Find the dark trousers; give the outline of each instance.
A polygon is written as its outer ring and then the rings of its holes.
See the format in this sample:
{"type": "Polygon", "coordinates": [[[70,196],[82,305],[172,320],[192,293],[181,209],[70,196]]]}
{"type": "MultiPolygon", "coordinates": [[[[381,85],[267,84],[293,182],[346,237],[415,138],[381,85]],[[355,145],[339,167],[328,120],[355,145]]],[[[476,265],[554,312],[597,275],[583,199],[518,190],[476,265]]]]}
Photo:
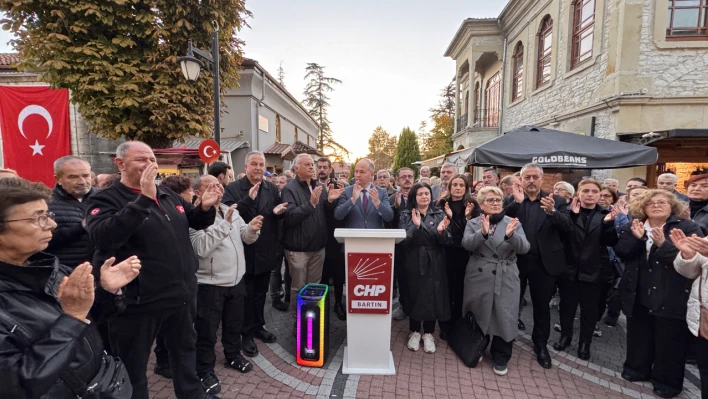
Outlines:
{"type": "Polygon", "coordinates": [[[409,330],[413,332],[421,332],[421,323],[423,328],[422,329],[423,333],[433,334],[435,329],[435,320],[431,321],[421,321],[423,322],[417,320],[409,319],[409,330]]]}
{"type": "Polygon", "coordinates": [[[492,336],[491,343],[490,352],[494,364],[503,365],[507,365],[512,355],[513,345],[513,341],[507,342],[498,336],[492,336]]]}
{"type": "Polygon", "coordinates": [[[405,255],[402,248],[399,244],[395,246],[394,267],[394,280],[398,290],[399,302],[404,312],[407,314],[409,310],[407,307],[408,289],[406,282],[405,269],[405,255]]]}
{"type": "Polygon", "coordinates": [[[526,265],[520,261],[516,263],[519,271],[520,285],[519,313],[518,317],[520,320],[524,305],[524,298],[526,291],[528,283],[528,274],[527,270],[526,265]]]}
{"type": "Polygon", "coordinates": [[[587,343],[591,343],[594,327],[599,317],[598,312],[600,299],[604,288],[602,283],[596,283],[581,281],[575,281],[565,278],[559,278],[560,286],[560,301],[559,310],[562,335],[572,337],[573,333],[573,324],[578,305],[580,305],[580,342],[587,343]]]}
{"type": "Polygon", "coordinates": [[[196,369],[198,373],[213,372],[215,363],[215,348],[218,328],[222,323],[222,343],[225,357],[227,362],[234,360],[241,350],[241,336],[246,290],[243,279],[236,286],[228,287],[222,287],[204,284],[199,285],[197,297],[197,316],[195,320],[195,329],[197,333],[197,341],[196,346],[197,354],[196,369]]]}
{"type": "Polygon", "coordinates": [[[281,253],[278,254],[278,259],[277,264],[281,265],[271,272],[270,283],[269,282],[272,301],[280,300],[281,285],[285,284],[283,288],[285,294],[284,298],[289,300],[289,297],[291,281],[288,264],[281,249],[281,253]],[[282,271],[284,263],[284,274],[282,271]]]}
{"type": "Polygon", "coordinates": [[[606,285],[606,291],[600,299],[600,311],[598,315],[598,321],[601,319],[606,308],[607,317],[613,319],[618,319],[621,313],[622,302],[621,301],[621,297],[618,289],[616,288],[614,283],[606,285]]]}
{"type": "MultiPolygon", "coordinates": [[[[169,367],[169,355],[165,343],[165,339],[159,331],[155,341],[154,351],[156,359],[156,365],[164,367],[169,367]]],[[[197,286],[196,277],[193,277],[187,285],[190,297],[189,304],[189,310],[191,313],[190,317],[194,320],[196,314],[197,290],[197,286]]]]}
{"type": "Polygon", "coordinates": [[[648,309],[640,305],[635,305],[632,316],[627,318],[627,356],[624,366],[624,372],[634,377],[650,379],[654,386],[676,394],[680,393],[683,387],[686,348],[690,335],[685,319],[674,319],[649,315],[648,309]]]}
{"type": "Polygon", "coordinates": [[[345,282],[345,263],[344,254],[340,251],[331,254],[326,251],[325,260],[324,260],[322,277],[320,282],[321,284],[330,285],[330,279],[334,288],[335,305],[336,304],[342,303],[343,297],[343,289],[345,282]]]}
{"type": "Polygon", "coordinates": [[[204,392],[195,370],[196,356],[196,333],[193,326],[189,306],[186,304],[179,307],[138,313],[123,313],[112,316],[108,321],[111,348],[114,355],[120,357],[124,363],[133,387],[133,399],[148,399],[148,386],[146,372],[152,345],[159,332],[163,337],[169,356],[176,398],[202,398],[204,392]]]}
{"type": "Polygon", "coordinates": [[[265,324],[264,312],[264,308],[270,280],[270,272],[253,275],[249,274],[244,275],[243,279],[246,288],[245,309],[243,322],[242,335],[245,338],[252,338],[254,334],[263,328],[265,324]]]}
{"type": "Polygon", "coordinates": [[[697,351],[696,355],[697,359],[697,365],[699,370],[701,381],[701,387],[702,399],[708,399],[708,340],[701,338],[691,336],[697,340],[697,351]]]}
{"type": "MultiPolygon", "coordinates": [[[[535,345],[546,346],[550,335],[551,312],[549,306],[550,301],[555,293],[555,287],[556,277],[548,273],[544,267],[540,258],[528,255],[519,256],[520,271],[524,269],[529,286],[532,301],[533,311],[533,324],[532,340],[535,345]]],[[[523,288],[523,278],[522,280],[522,289],[523,288]]]]}
{"type": "Polygon", "coordinates": [[[450,320],[439,322],[441,330],[449,333],[458,319],[462,318],[462,308],[465,274],[466,266],[469,259],[469,252],[463,248],[451,247],[446,247],[446,253],[447,273],[451,311],[451,316],[450,320]]]}

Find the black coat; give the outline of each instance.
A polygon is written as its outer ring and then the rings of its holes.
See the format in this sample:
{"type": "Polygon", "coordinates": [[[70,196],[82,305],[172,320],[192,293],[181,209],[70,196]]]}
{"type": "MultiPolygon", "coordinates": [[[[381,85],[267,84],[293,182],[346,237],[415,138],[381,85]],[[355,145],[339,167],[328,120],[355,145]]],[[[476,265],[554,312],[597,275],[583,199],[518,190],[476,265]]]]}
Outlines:
{"type": "Polygon", "coordinates": [[[700,225],[702,230],[703,230],[704,234],[708,234],[708,205],[707,205],[701,209],[697,212],[696,213],[692,219],[693,220],[700,225]]]}
{"type": "MultiPolygon", "coordinates": [[[[564,272],[567,267],[567,263],[565,251],[565,241],[560,238],[569,235],[572,230],[572,222],[568,213],[567,202],[565,198],[554,194],[555,208],[556,212],[551,215],[547,215],[537,218],[535,226],[530,226],[524,221],[525,217],[527,201],[520,204],[515,201],[513,196],[508,196],[504,202],[504,208],[507,216],[514,218],[518,218],[522,225],[528,241],[536,240],[544,268],[550,275],[558,275],[564,272]]],[[[548,193],[541,191],[539,198],[548,196],[548,193]]]]}
{"type": "Polygon", "coordinates": [[[562,276],[575,280],[598,283],[612,283],[615,276],[614,264],[610,261],[608,247],[613,247],[618,241],[617,233],[615,229],[614,220],[605,224],[604,219],[610,211],[597,205],[588,222],[589,226],[584,225],[581,213],[570,213],[573,229],[568,241],[569,247],[565,249],[567,253],[572,254],[573,262],[568,264],[569,269],[562,276]]]}
{"type": "Polygon", "coordinates": [[[48,210],[55,214],[57,226],[48,247],[45,251],[58,257],[61,264],[73,268],[84,262],[92,260],[95,248],[82,224],[85,217],[87,200],[95,193],[94,187],[79,201],[57,184],[53,189],[51,201],[48,205],[48,210]]]}
{"type": "Polygon", "coordinates": [[[248,194],[252,185],[246,175],[244,177],[229,184],[226,188],[222,202],[227,205],[238,204],[238,211],[245,222],[249,223],[257,215],[264,216],[259,238],[255,243],[248,245],[244,244],[244,248],[246,263],[246,274],[253,275],[268,273],[280,266],[278,262],[277,251],[275,251],[275,244],[278,239],[278,220],[282,219],[282,215],[277,216],[273,213],[273,209],[282,202],[277,186],[263,179],[255,200],[251,199],[248,194]]]}
{"type": "Polygon", "coordinates": [[[449,320],[451,315],[445,251],[444,245],[449,244],[449,235],[442,236],[437,233],[437,227],[446,215],[440,210],[430,206],[428,212],[422,220],[419,228],[412,221],[410,209],[405,211],[401,214],[399,227],[406,230],[406,238],[401,242],[405,255],[404,274],[398,278],[405,278],[408,292],[407,307],[406,311],[411,319],[424,321],[449,320]]]}
{"type": "Polygon", "coordinates": [[[193,293],[192,285],[196,286],[196,273],[198,266],[189,235],[189,229],[202,230],[214,224],[216,210],[212,208],[206,212],[199,207],[193,206],[171,190],[157,186],[158,202],[134,191],[118,181],[111,186],[99,191],[88,200],[86,218],[88,230],[100,256],[94,257],[94,271],[100,266],[104,258],[116,256],[116,263],[134,255],[139,257],[142,267],[139,276],[123,289],[128,310],[145,311],[176,307],[186,303],[193,293]]]}
{"type": "Polygon", "coordinates": [[[326,247],[328,239],[328,227],[327,222],[328,218],[334,219],[333,214],[337,201],[330,203],[327,198],[327,190],[315,180],[311,180],[312,189],[321,186],[322,190],[317,207],[313,207],[310,202],[311,191],[306,182],[297,177],[285,186],[282,192],[282,201],[288,204],[284,216],[282,245],[284,249],[297,252],[316,252],[326,247]]]}
{"type": "Polygon", "coordinates": [[[64,313],[56,297],[61,279],[71,273],[72,269],[61,265],[56,257],[46,254],[38,254],[31,257],[29,266],[18,266],[0,262],[0,398],[42,398],[53,399],[76,398],[76,396],[60,377],[67,372],[84,384],[88,384],[98,373],[103,350],[100,337],[95,327],[64,313]]]}
{"type": "Polygon", "coordinates": [[[679,251],[673,244],[669,236],[669,231],[678,228],[688,236],[695,234],[699,236],[704,236],[698,224],[690,220],[684,220],[672,215],[664,226],[665,241],[661,247],[652,246],[647,260],[646,241],[646,235],[641,239],[637,239],[631,231],[631,225],[623,227],[619,233],[619,240],[615,248],[615,253],[625,262],[625,268],[619,288],[622,301],[623,312],[630,318],[641,290],[645,290],[650,293],[650,302],[649,313],[655,316],[679,319],[685,319],[687,310],[687,303],[693,281],[682,276],[675,270],[673,263],[679,251]],[[648,273],[650,286],[640,286],[640,273],[648,273]]]}

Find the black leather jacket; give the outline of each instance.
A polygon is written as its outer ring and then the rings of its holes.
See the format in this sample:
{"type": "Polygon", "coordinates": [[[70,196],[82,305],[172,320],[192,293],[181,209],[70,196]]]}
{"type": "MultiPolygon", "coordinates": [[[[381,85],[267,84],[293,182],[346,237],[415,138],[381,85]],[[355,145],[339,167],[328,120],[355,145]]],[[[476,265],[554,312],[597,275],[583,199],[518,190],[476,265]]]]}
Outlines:
{"type": "Polygon", "coordinates": [[[89,383],[98,373],[103,352],[100,337],[95,327],[64,313],[56,297],[59,284],[63,277],[70,273],[71,269],[60,264],[56,257],[40,253],[30,258],[30,264],[25,267],[0,262],[0,397],[17,399],[24,398],[49,398],[54,399],[77,398],[61,378],[63,373],[69,372],[81,382],[89,383]]]}

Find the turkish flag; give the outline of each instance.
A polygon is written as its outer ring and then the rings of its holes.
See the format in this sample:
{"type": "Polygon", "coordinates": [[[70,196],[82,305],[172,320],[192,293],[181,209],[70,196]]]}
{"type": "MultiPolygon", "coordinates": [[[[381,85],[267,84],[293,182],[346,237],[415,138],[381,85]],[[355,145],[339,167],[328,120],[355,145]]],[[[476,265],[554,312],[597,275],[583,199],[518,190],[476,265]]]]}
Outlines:
{"type": "Polygon", "coordinates": [[[53,168],[54,161],[63,156],[70,155],[69,104],[68,89],[54,90],[45,86],[0,86],[0,129],[5,167],[16,170],[19,176],[28,180],[43,182],[52,188],[55,182],[53,168]]]}

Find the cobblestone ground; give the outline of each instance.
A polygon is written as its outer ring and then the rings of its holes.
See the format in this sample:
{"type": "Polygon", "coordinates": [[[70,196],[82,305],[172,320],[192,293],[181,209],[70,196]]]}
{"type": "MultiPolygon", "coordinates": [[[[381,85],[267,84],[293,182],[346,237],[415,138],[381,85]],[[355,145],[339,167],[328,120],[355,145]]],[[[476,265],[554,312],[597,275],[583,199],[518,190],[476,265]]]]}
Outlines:
{"type": "MultiPolygon", "coordinates": [[[[252,359],[255,369],[246,375],[223,367],[224,360],[221,345],[217,346],[217,363],[216,372],[222,383],[221,397],[226,398],[433,398],[589,398],[605,399],[626,397],[643,398],[654,397],[649,383],[630,383],[620,378],[625,351],[624,319],[614,328],[602,325],[602,336],[593,340],[591,362],[582,361],[574,356],[577,351],[577,336],[568,351],[558,353],[549,347],[554,366],[549,370],[542,369],[535,360],[529,335],[533,327],[531,305],[525,307],[522,316],[526,326],[515,343],[513,356],[509,364],[509,373],[502,377],[494,375],[488,354],[480,365],[473,369],[465,367],[445,342],[436,338],[437,350],[436,354],[427,354],[422,351],[412,352],[406,348],[408,329],[408,319],[393,322],[391,344],[397,372],[396,376],[370,376],[342,375],[341,369],[346,331],[345,322],[340,321],[331,312],[330,337],[330,356],[322,369],[312,369],[298,366],[295,361],[295,342],[292,322],[287,313],[280,312],[272,308],[269,302],[266,306],[267,328],[278,336],[278,342],[273,344],[257,343],[261,354],[252,359]]],[[[175,398],[171,381],[153,374],[154,358],[152,358],[148,373],[151,398],[175,398]]],[[[700,398],[698,373],[695,367],[688,365],[682,398],[700,398]]],[[[552,309],[553,323],[558,321],[557,307],[552,309]]],[[[558,338],[559,332],[551,333],[551,343],[558,338]]]]}

